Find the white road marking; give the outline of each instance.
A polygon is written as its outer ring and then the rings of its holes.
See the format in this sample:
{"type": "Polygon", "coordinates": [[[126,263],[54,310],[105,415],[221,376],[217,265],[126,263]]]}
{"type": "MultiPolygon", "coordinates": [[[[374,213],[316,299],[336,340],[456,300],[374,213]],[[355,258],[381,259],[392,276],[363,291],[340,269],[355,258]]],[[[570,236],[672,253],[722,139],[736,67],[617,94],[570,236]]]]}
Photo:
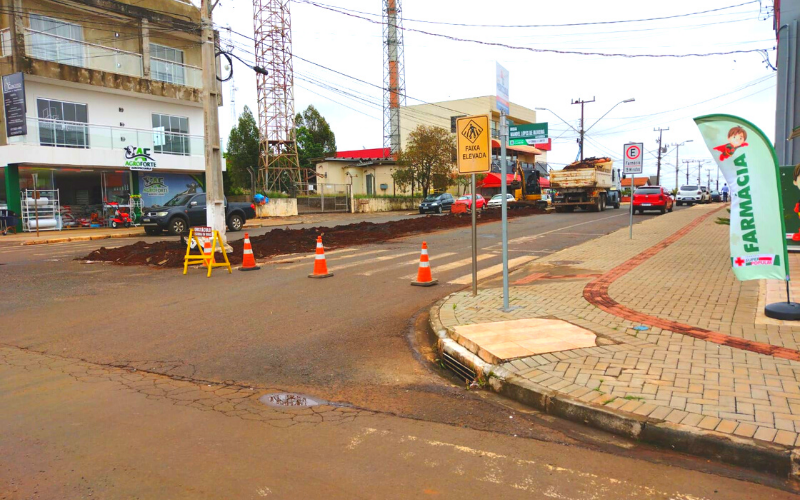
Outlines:
{"type": "MultiPolygon", "coordinates": [[[[621,214],[583,222],[544,232],[538,233],[534,235],[527,236],[516,238],[509,240],[509,244],[525,243],[541,237],[545,235],[588,224],[590,224],[609,219],[619,217],[627,216],[630,215],[626,212],[621,214]]],[[[502,243],[497,243],[491,247],[494,247],[502,245],[502,243]]]]}
{"type": "MultiPolygon", "coordinates": [[[[462,267],[471,264],[472,260],[471,256],[464,259],[446,264],[442,265],[432,265],[432,271],[438,274],[462,267]]],[[[476,258],[479,262],[489,258],[496,257],[496,254],[481,254],[476,258]]],[[[404,280],[416,278],[416,273],[400,277],[404,280]]]]}
{"type": "MultiPolygon", "coordinates": [[[[401,266],[405,266],[419,263],[419,258],[414,259],[397,264],[395,264],[381,268],[377,268],[364,272],[356,274],[366,276],[370,276],[374,274],[393,270],[401,266]]],[[[449,253],[438,254],[436,257],[439,259],[442,259],[456,254],[449,251],[449,253]]],[[[430,261],[432,268],[436,264],[432,258],[430,261]]],[[[412,277],[416,277],[415,273],[412,277]]]]}
{"type": "MultiPolygon", "coordinates": [[[[387,252],[389,250],[374,250],[376,251],[365,252],[357,254],[348,255],[340,257],[336,256],[332,259],[328,259],[328,253],[325,254],[327,263],[330,263],[331,261],[336,262],[352,258],[381,253],[387,252]]],[[[303,262],[290,265],[282,265],[278,267],[278,269],[287,270],[305,266],[309,265],[309,262],[303,262]]],[[[310,255],[305,258],[311,260],[315,259],[315,254],[310,255]]],[[[294,262],[299,259],[293,259],[294,262]]]]}
{"type": "MultiPolygon", "coordinates": [[[[265,262],[271,264],[276,264],[289,263],[294,262],[300,259],[312,259],[316,256],[313,252],[312,254],[307,254],[297,255],[293,257],[282,256],[277,260],[269,260],[265,262]]],[[[332,255],[338,255],[344,253],[353,252],[357,250],[357,248],[344,248],[346,249],[333,250],[326,253],[326,257],[332,255]]]]}
{"type": "MultiPolygon", "coordinates": [[[[502,272],[503,266],[501,263],[482,270],[477,273],[477,277],[479,280],[502,272]]],[[[537,256],[532,256],[528,255],[508,260],[508,267],[510,268],[519,265],[523,265],[538,258],[537,256]]],[[[471,273],[453,280],[448,281],[448,283],[455,284],[462,284],[464,285],[472,283],[472,275],[471,273]]]]}
{"type": "Polygon", "coordinates": [[[419,249],[414,251],[397,254],[388,255],[370,259],[366,262],[362,261],[352,262],[346,265],[338,266],[335,263],[328,267],[332,270],[342,270],[357,266],[368,266],[374,262],[381,262],[416,254],[419,255],[419,249]]]}

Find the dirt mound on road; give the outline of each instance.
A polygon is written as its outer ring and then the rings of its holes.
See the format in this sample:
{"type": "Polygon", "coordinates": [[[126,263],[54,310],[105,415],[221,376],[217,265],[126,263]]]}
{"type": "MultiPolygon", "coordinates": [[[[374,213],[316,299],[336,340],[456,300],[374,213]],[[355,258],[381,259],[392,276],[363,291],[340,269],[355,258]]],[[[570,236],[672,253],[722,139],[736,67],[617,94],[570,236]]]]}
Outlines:
{"type": "MultiPolygon", "coordinates": [[[[471,224],[471,214],[420,217],[382,223],[362,222],[332,227],[316,227],[304,229],[274,229],[263,235],[250,238],[255,258],[261,259],[277,255],[314,251],[317,235],[324,235],[325,249],[332,249],[381,242],[405,236],[467,226],[471,224]]],[[[141,241],[134,244],[110,249],[103,247],[77,260],[110,262],[122,265],[147,265],[168,268],[182,267],[187,247],[176,240],[151,243],[141,241]]],[[[243,240],[229,241],[234,251],[227,256],[232,264],[241,264],[243,249],[243,240]]],[[[478,215],[479,223],[491,222],[501,220],[500,210],[484,211],[478,215]]],[[[509,210],[509,218],[546,213],[541,210],[530,208],[509,210]]]]}

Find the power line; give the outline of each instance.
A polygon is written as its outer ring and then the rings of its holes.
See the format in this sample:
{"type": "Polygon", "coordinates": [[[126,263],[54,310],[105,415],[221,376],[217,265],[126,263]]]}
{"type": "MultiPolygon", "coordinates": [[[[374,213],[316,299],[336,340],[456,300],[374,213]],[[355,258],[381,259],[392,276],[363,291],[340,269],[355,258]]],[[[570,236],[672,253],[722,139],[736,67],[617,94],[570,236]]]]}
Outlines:
{"type": "MultiPolygon", "coordinates": [[[[637,58],[674,58],[707,57],[753,53],[763,53],[768,49],[755,49],[737,50],[718,52],[674,54],[636,54],[614,53],[571,51],[555,49],[547,49],[512,45],[503,43],[463,38],[401,26],[396,27],[401,30],[413,32],[458,42],[472,43],[481,45],[539,53],[548,53],[566,55],[574,55],[608,57],[637,58]]],[[[381,21],[350,13],[309,0],[295,0],[293,1],[304,3],[346,16],[366,21],[373,24],[384,24],[381,21]]]]}
{"type": "MultiPolygon", "coordinates": [[[[671,19],[698,15],[727,10],[755,3],[760,3],[760,0],[752,0],[744,3],[713,9],[689,13],[666,16],[638,19],[606,21],[579,23],[551,24],[518,25],[502,24],[479,24],[459,23],[414,19],[404,19],[405,22],[414,22],[438,25],[468,27],[507,28],[544,28],[567,27],[616,24],[653,21],[671,19]]],[[[377,16],[377,14],[338,7],[306,0],[293,0],[298,3],[304,3],[331,10],[339,9],[344,12],[354,13],[366,15],[377,16]]]]}

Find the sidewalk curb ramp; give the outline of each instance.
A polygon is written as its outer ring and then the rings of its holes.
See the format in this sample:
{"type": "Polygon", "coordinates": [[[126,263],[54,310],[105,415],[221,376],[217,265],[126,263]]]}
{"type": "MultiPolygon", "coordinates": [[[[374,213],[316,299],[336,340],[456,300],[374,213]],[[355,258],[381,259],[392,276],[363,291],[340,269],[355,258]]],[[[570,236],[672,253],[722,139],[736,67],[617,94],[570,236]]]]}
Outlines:
{"type": "Polygon", "coordinates": [[[582,401],[549,389],[515,375],[500,366],[488,363],[453,340],[454,332],[445,327],[440,320],[439,311],[450,295],[434,303],[429,312],[429,326],[438,339],[437,348],[441,356],[449,356],[478,374],[492,374],[487,381],[487,387],[499,394],[551,415],[602,430],[617,435],[670,450],[689,454],[761,472],[796,481],[800,480],[800,451],[790,447],[710,431],[619,411],[582,401]]]}

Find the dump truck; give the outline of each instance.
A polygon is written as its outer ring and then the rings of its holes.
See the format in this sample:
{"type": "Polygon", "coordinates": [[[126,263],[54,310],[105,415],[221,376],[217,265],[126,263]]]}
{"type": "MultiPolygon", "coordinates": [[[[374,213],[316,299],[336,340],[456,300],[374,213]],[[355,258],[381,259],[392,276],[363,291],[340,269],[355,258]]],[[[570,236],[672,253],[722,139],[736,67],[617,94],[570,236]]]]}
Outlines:
{"type": "Polygon", "coordinates": [[[555,211],[561,213],[574,211],[577,206],[589,211],[599,212],[610,206],[619,209],[621,200],[620,182],[618,173],[613,169],[613,162],[610,158],[604,157],[597,158],[593,157],[569,164],[561,170],[551,172],[550,177],[551,190],[556,190],[552,201],[555,211]]]}

